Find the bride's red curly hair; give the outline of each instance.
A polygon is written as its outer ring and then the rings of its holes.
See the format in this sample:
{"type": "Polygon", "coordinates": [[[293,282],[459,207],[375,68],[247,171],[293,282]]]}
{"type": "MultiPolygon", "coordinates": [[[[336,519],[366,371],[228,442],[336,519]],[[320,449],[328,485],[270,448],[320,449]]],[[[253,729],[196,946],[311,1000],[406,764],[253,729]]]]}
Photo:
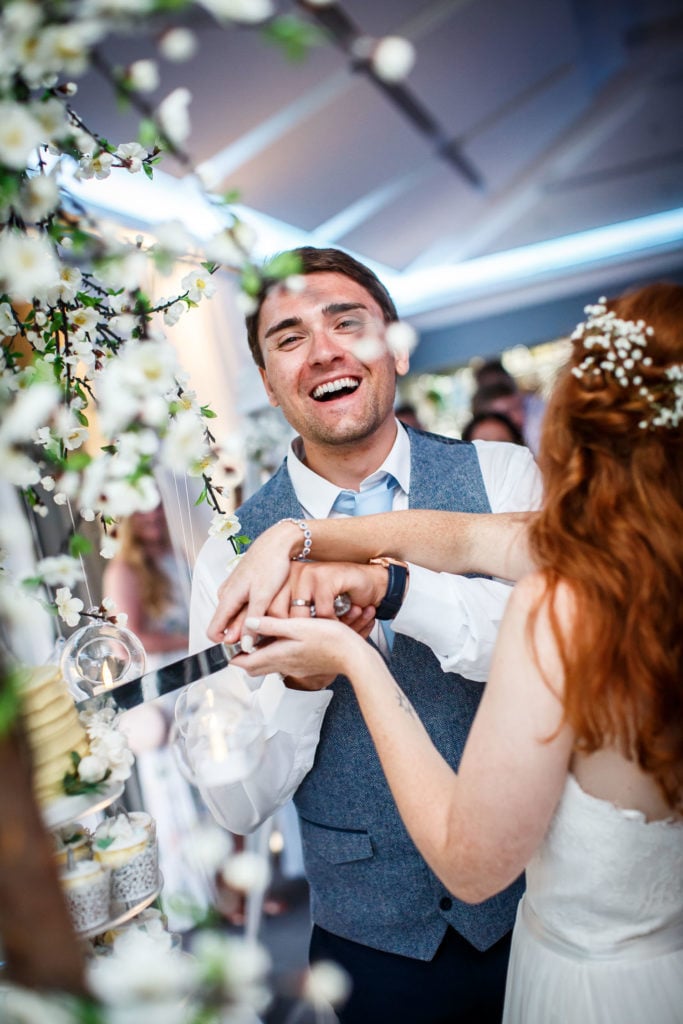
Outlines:
{"type": "MultiPolygon", "coordinates": [[[[565,671],[564,715],[576,734],[576,749],[588,753],[606,746],[617,746],[657,780],[671,808],[683,810],[683,423],[675,427],[644,428],[640,425],[652,412],[637,383],[623,387],[609,374],[575,376],[571,371],[587,354],[579,339],[553,391],[546,416],[539,460],[545,487],[544,507],[531,529],[531,547],[547,582],[551,620],[565,671]],[[560,583],[569,583],[577,613],[570,628],[553,613],[555,591],[560,583]]],[[[621,320],[644,320],[655,332],[647,340],[646,352],[653,362],[631,372],[642,375],[642,385],[656,389],[666,382],[665,368],[683,362],[683,288],[672,284],[656,284],[639,289],[607,304],[621,320]]]]}

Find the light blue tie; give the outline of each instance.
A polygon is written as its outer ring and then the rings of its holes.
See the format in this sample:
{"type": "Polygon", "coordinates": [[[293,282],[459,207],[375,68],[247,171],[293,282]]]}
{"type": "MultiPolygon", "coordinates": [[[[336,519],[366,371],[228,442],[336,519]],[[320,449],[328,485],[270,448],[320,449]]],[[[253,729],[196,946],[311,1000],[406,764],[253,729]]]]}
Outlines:
{"type": "MultiPolygon", "coordinates": [[[[333,504],[333,510],[342,513],[353,516],[369,515],[392,510],[394,496],[400,485],[391,474],[385,473],[375,484],[360,493],[349,490],[342,490],[333,504]]],[[[390,651],[393,645],[394,635],[390,621],[383,619],[380,623],[390,651]]]]}
{"type": "Polygon", "coordinates": [[[368,515],[392,510],[394,496],[399,484],[391,474],[385,473],[375,484],[363,491],[359,492],[348,490],[341,490],[333,506],[334,511],[354,516],[368,515]]]}

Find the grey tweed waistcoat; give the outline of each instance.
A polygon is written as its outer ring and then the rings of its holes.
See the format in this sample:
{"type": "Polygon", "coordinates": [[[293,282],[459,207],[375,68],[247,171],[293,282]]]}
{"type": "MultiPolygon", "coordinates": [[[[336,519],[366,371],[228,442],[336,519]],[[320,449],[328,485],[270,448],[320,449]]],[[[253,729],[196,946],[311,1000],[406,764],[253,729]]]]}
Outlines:
{"type": "MultiPolygon", "coordinates": [[[[378,949],[428,961],[433,957],[449,924],[481,951],[489,947],[512,928],[516,907],[524,888],[521,878],[495,897],[471,906],[450,895],[419,855],[399,816],[350,684],[342,675],[333,682],[334,696],[325,717],[314,765],[294,796],[299,816],[314,922],[332,933],[378,949]]],[[[418,713],[439,751],[455,769],[458,764],[484,686],[453,673],[445,673],[427,646],[396,633],[390,664],[391,670],[418,713]]],[[[409,429],[411,445],[410,507],[485,513],[490,510],[474,445],[409,429]]],[[[280,518],[302,514],[284,461],[277,473],[237,512],[244,532],[253,538],[280,518]]]]}

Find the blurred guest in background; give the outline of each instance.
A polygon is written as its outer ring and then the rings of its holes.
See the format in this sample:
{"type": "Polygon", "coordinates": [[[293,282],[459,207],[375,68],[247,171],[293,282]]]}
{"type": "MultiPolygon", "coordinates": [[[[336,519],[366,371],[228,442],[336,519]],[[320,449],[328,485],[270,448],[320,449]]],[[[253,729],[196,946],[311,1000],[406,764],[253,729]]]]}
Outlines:
{"type": "Polygon", "coordinates": [[[545,404],[542,398],[534,392],[521,390],[514,376],[508,372],[498,358],[482,363],[474,372],[475,385],[476,389],[471,402],[472,416],[485,412],[498,412],[508,417],[522,433],[524,443],[536,454],[539,448],[541,427],[545,404]]]}
{"type": "Polygon", "coordinates": [[[173,551],[163,507],[159,506],[150,512],[137,512],[121,522],[118,534],[120,545],[119,553],[108,564],[104,574],[103,587],[106,595],[113,598],[118,608],[128,614],[128,626],[141,640],[147,655],[147,668],[151,669],[178,659],[187,653],[188,633],[188,610],[182,583],[182,573],[188,571],[173,551]]]}
{"type": "MultiPolygon", "coordinates": [[[[172,751],[168,745],[168,736],[177,694],[170,694],[123,713],[121,726],[136,757],[136,769],[124,796],[131,809],[143,808],[155,818],[159,840],[160,865],[163,878],[162,905],[172,927],[182,930],[194,925],[194,910],[203,914],[214,897],[201,866],[192,859],[187,837],[206,815],[193,789],[179,771],[172,751]]],[[[163,506],[148,512],[137,512],[122,521],[119,528],[120,549],[104,571],[103,594],[115,601],[117,609],[128,614],[127,626],[140,639],[146,651],[146,670],[157,668],[186,656],[188,648],[188,609],[185,583],[189,569],[173,549],[163,506]]]]}
{"type": "Polygon", "coordinates": [[[505,414],[496,412],[482,412],[472,418],[462,430],[462,440],[467,441],[481,440],[492,441],[501,441],[521,445],[525,444],[522,433],[516,424],[505,414]]]}
{"type": "Polygon", "coordinates": [[[421,422],[416,409],[413,403],[405,402],[398,405],[395,409],[395,415],[398,420],[416,429],[425,430],[424,424],[421,422]]]}

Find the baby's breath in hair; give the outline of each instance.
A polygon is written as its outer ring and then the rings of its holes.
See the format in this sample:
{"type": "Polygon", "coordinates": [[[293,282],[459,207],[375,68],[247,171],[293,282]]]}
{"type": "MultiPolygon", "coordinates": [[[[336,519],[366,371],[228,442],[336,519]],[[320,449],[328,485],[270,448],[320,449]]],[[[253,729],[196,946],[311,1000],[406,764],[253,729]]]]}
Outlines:
{"type": "Polygon", "coordinates": [[[586,320],[578,325],[571,336],[573,341],[582,341],[583,347],[589,353],[570,371],[578,379],[610,375],[622,387],[635,387],[648,404],[649,409],[637,426],[644,430],[659,428],[677,429],[683,418],[683,364],[672,364],[664,370],[664,381],[647,385],[643,382],[643,369],[652,367],[654,361],[646,352],[649,338],[655,331],[642,320],[635,321],[623,320],[607,309],[606,300],[603,296],[597,303],[585,307],[586,320]]]}

